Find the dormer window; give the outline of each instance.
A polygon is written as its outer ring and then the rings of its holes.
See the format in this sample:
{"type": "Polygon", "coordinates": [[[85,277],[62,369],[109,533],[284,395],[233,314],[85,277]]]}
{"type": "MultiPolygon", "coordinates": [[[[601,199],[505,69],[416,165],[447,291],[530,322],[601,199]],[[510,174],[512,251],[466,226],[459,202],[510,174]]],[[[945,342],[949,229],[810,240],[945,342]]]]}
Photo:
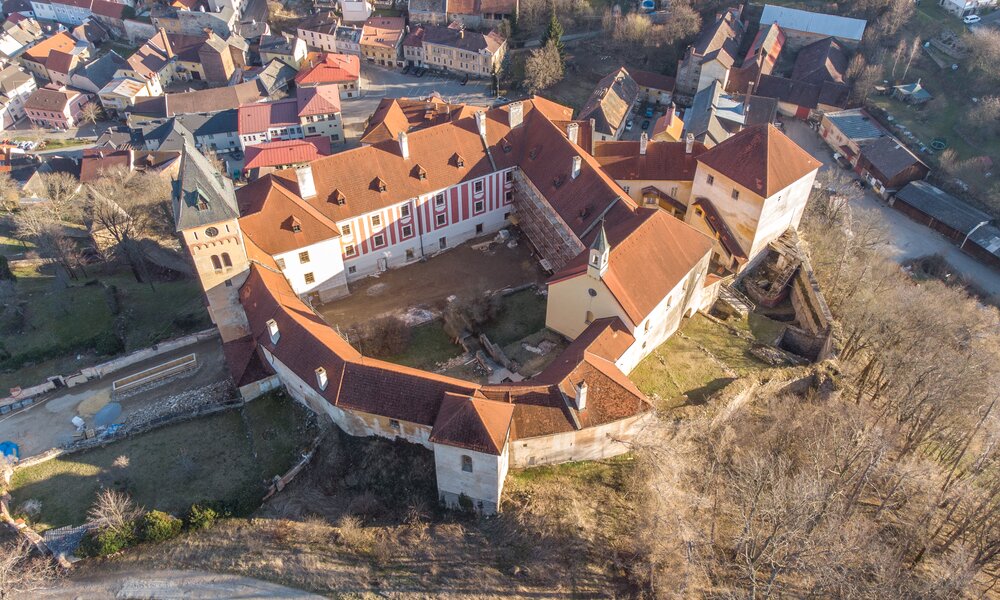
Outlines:
{"type": "Polygon", "coordinates": [[[346,202],[346,195],[338,189],[335,189],[332,195],[333,202],[339,205],[344,205],[346,202]]]}
{"type": "Polygon", "coordinates": [[[426,180],[427,176],[427,172],[421,165],[417,164],[414,168],[412,172],[413,176],[420,180],[426,180]]]}
{"type": "Polygon", "coordinates": [[[375,189],[379,192],[385,192],[387,189],[387,185],[385,181],[378,176],[374,181],[374,185],[375,189]]]}
{"type": "Polygon", "coordinates": [[[301,223],[298,219],[294,218],[293,218],[291,222],[291,229],[293,233],[297,233],[301,232],[301,223]]]}
{"type": "Polygon", "coordinates": [[[456,153],[454,156],[454,163],[457,167],[461,168],[465,166],[465,162],[464,157],[463,157],[459,154],[456,153]]]}
{"type": "Polygon", "coordinates": [[[270,339],[272,344],[277,344],[280,338],[280,334],[277,322],[273,319],[267,320],[267,326],[270,339]]]}

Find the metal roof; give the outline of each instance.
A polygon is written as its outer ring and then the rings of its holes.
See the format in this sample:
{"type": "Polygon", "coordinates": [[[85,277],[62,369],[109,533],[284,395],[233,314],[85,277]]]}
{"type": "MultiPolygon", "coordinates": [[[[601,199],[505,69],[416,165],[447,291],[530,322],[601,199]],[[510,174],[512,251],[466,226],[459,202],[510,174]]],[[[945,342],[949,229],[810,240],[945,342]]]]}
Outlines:
{"type": "Polygon", "coordinates": [[[981,224],[993,221],[990,216],[963,201],[924,181],[913,181],[896,193],[896,201],[902,201],[927,215],[957,231],[967,234],[981,224]]]}
{"type": "Polygon", "coordinates": [[[838,16],[770,5],[765,5],[760,22],[761,26],[776,23],[784,29],[804,32],[850,40],[861,41],[867,24],[865,20],[838,16]]]}
{"type": "Polygon", "coordinates": [[[844,136],[853,141],[869,140],[887,136],[889,134],[879,126],[876,121],[865,112],[859,109],[853,109],[834,113],[827,113],[826,118],[836,126],[844,136]]]}

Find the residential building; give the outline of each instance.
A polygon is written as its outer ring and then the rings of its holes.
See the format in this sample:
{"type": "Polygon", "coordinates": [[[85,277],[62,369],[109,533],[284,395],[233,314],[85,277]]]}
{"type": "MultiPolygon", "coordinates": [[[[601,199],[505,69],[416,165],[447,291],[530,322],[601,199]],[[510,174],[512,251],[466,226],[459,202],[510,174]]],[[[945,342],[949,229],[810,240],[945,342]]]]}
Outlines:
{"type": "Polygon", "coordinates": [[[181,151],[186,143],[200,149],[223,153],[242,149],[239,142],[237,112],[234,108],[209,114],[183,114],[164,119],[138,119],[130,117],[129,122],[135,146],[150,151],[181,151]]]}
{"type": "Polygon", "coordinates": [[[760,21],[761,27],[774,23],[778,24],[784,33],[788,47],[796,50],[826,37],[833,37],[850,48],[856,48],[862,41],[867,24],[866,20],[813,12],[792,8],[765,4],[760,21]]]}
{"type": "Polygon", "coordinates": [[[639,102],[640,94],[639,86],[624,67],[620,68],[604,77],[598,84],[596,89],[581,110],[578,119],[584,121],[593,119],[595,124],[593,134],[595,141],[618,140],[624,131],[633,107],[639,102]]]}
{"type": "Polygon", "coordinates": [[[667,108],[664,114],[656,120],[652,128],[651,141],[658,141],[677,142],[683,139],[684,122],[676,109],[675,105],[671,103],[667,108]]]}
{"type": "Polygon", "coordinates": [[[93,60],[83,64],[70,75],[69,85],[77,89],[96,94],[114,79],[119,69],[128,69],[128,62],[113,50],[111,50],[102,54],[93,60]]]}
{"type": "Polygon", "coordinates": [[[150,16],[154,26],[169,33],[188,35],[198,35],[203,34],[206,28],[211,29],[216,35],[227,38],[239,29],[240,14],[235,4],[228,2],[218,2],[210,0],[203,10],[199,9],[179,8],[158,3],[152,5],[150,16]]]}
{"type": "Polygon", "coordinates": [[[371,0],[339,0],[339,6],[345,22],[348,23],[361,24],[371,17],[374,8],[371,0]]]}
{"type": "Polygon", "coordinates": [[[322,136],[333,142],[344,142],[339,91],[336,85],[320,85],[310,87],[298,88],[295,97],[272,102],[246,105],[240,107],[238,113],[238,127],[240,143],[243,148],[262,143],[278,140],[301,139],[305,137],[322,136]]]}
{"type": "Polygon", "coordinates": [[[54,88],[44,87],[36,90],[30,95],[25,103],[25,111],[28,118],[34,125],[44,128],[55,128],[68,129],[77,125],[79,114],[83,106],[88,103],[89,99],[87,95],[79,91],[62,87],[54,88]]]}
{"type": "Polygon", "coordinates": [[[452,104],[444,102],[437,94],[424,99],[392,98],[383,98],[367,122],[366,127],[360,138],[362,144],[369,145],[388,140],[396,140],[401,132],[408,133],[432,126],[455,121],[472,116],[477,108],[463,104],[452,104]]]}
{"type": "Polygon", "coordinates": [[[684,132],[692,134],[695,140],[701,142],[709,149],[724,141],[745,127],[764,124],[773,123],[777,115],[777,101],[771,98],[751,95],[731,95],[724,92],[722,84],[718,81],[713,81],[710,85],[698,92],[693,99],[692,105],[684,114],[684,132]]]}
{"type": "Polygon", "coordinates": [[[326,137],[315,136],[296,140],[283,140],[259,144],[247,147],[245,152],[244,169],[243,173],[246,178],[252,181],[274,171],[300,167],[331,154],[330,140],[326,137]]]}
{"type": "Polygon", "coordinates": [[[773,72],[786,41],[784,33],[777,24],[774,23],[760,27],[750,47],[744,56],[740,65],[730,68],[727,81],[725,87],[726,91],[733,93],[751,93],[747,91],[757,82],[762,75],[769,75],[773,72]]]}
{"type": "Polygon", "coordinates": [[[332,142],[345,142],[343,123],[341,116],[340,93],[338,86],[330,84],[299,88],[296,92],[297,114],[304,137],[321,136],[332,142]]]}
{"type": "Polygon", "coordinates": [[[394,67],[400,65],[401,46],[405,28],[405,19],[401,17],[389,17],[373,16],[366,21],[362,31],[359,43],[361,54],[367,61],[383,66],[394,67]]]}
{"type": "Polygon", "coordinates": [[[360,61],[359,57],[352,55],[323,53],[314,64],[308,64],[302,68],[295,77],[296,84],[299,88],[323,85],[335,85],[339,88],[342,98],[352,98],[360,95],[360,61]]]}
{"type": "Polygon", "coordinates": [[[639,87],[639,101],[659,105],[667,105],[672,103],[672,98],[676,83],[674,78],[666,75],[635,69],[629,69],[628,72],[639,87]]]}
{"type": "Polygon", "coordinates": [[[26,116],[25,105],[27,100],[37,88],[34,78],[16,65],[8,65],[0,69],[0,128],[6,130],[26,116]]]}
{"type": "Polygon", "coordinates": [[[737,7],[726,10],[712,23],[703,29],[692,45],[688,47],[678,65],[676,81],[676,90],[678,94],[692,96],[709,85],[713,81],[720,81],[725,89],[728,81],[729,71],[735,63],[744,33],[744,27],[741,21],[741,10],[737,7]]]}
{"type": "Polygon", "coordinates": [[[41,27],[38,22],[31,18],[22,18],[16,19],[8,18],[0,27],[0,57],[10,61],[17,59],[26,50],[44,37],[41,27]]]}
{"type": "Polygon", "coordinates": [[[91,183],[101,178],[110,171],[117,170],[155,174],[169,180],[175,179],[179,173],[180,158],[181,154],[177,151],[159,152],[138,151],[128,148],[117,150],[102,148],[88,148],[83,150],[80,162],[80,174],[79,178],[81,183],[91,183]]]}
{"type": "Polygon", "coordinates": [[[403,59],[405,65],[416,66],[423,66],[425,58],[424,51],[424,42],[425,26],[418,24],[412,26],[411,30],[404,38],[402,44],[403,59]]]}
{"type": "Polygon", "coordinates": [[[897,99],[908,104],[919,105],[926,103],[933,99],[933,95],[922,85],[922,81],[919,77],[916,82],[909,84],[904,84],[893,86],[892,96],[897,99]]]}
{"type": "Polygon", "coordinates": [[[963,18],[970,15],[984,13],[989,10],[998,6],[998,0],[937,0],[938,5],[942,6],[945,10],[959,18],[963,18]]]}
{"type": "Polygon", "coordinates": [[[296,70],[283,62],[278,60],[272,60],[262,67],[249,68],[243,71],[243,82],[257,81],[262,88],[266,96],[272,96],[287,89],[294,80],[297,74],[296,70]]]}
{"type": "Polygon", "coordinates": [[[425,27],[422,38],[423,52],[423,64],[433,69],[467,74],[477,77],[489,77],[498,71],[506,51],[507,41],[494,30],[484,34],[473,31],[466,31],[462,25],[446,27],[429,25],[425,27]]]}
{"type": "Polygon", "coordinates": [[[518,11],[518,0],[447,0],[447,22],[460,22],[467,28],[496,27],[505,19],[512,22],[516,19],[518,11]]]}
{"type": "Polygon", "coordinates": [[[297,37],[306,43],[308,48],[316,49],[332,53],[337,51],[336,42],[336,31],[340,24],[337,15],[331,11],[319,12],[309,16],[297,25],[297,37]]]}
{"type": "Polygon", "coordinates": [[[149,97],[148,89],[143,81],[130,78],[115,78],[98,92],[98,98],[106,113],[120,118],[127,110],[135,105],[137,98],[149,97]]]}
{"type": "Polygon", "coordinates": [[[66,56],[76,57],[72,60],[84,60],[89,57],[89,48],[86,43],[77,41],[65,32],[58,32],[40,41],[23,52],[20,56],[20,62],[25,69],[43,80],[51,80],[49,69],[50,61],[57,78],[59,77],[58,70],[65,69],[66,56]]]}
{"type": "Polygon", "coordinates": [[[124,32],[123,20],[127,16],[134,15],[134,10],[126,4],[107,0],[31,0],[31,4],[36,17],[43,20],[53,21],[75,27],[83,24],[92,17],[114,31],[120,33],[124,32]]]}
{"type": "Polygon", "coordinates": [[[301,68],[305,61],[308,51],[306,44],[302,39],[286,34],[266,35],[261,37],[259,44],[259,50],[261,61],[265,64],[272,60],[279,60],[297,70],[301,68]]]}
{"type": "Polygon", "coordinates": [[[341,26],[336,29],[336,53],[348,54],[360,56],[361,52],[360,41],[362,33],[362,28],[351,26],[341,26]]]}

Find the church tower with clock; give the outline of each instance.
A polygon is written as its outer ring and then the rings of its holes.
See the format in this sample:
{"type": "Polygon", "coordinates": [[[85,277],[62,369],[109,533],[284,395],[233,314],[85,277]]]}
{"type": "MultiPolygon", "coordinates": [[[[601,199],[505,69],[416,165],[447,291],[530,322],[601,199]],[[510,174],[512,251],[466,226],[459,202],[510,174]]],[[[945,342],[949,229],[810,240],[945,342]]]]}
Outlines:
{"type": "Polygon", "coordinates": [[[179,176],[175,186],[173,201],[175,226],[191,256],[207,300],[210,316],[218,328],[224,342],[250,335],[246,316],[239,301],[239,290],[249,273],[249,261],[238,219],[239,213],[232,181],[218,172],[204,156],[190,144],[185,144],[179,176]]]}

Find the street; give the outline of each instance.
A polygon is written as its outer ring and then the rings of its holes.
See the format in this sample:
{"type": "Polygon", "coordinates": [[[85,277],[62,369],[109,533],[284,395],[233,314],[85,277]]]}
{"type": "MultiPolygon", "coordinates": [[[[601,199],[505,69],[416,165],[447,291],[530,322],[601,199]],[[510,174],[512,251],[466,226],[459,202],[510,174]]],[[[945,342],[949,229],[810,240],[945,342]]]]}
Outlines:
{"type": "Polygon", "coordinates": [[[112,565],[95,573],[89,572],[80,576],[56,580],[51,586],[34,592],[34,598],[66,599],[71,600],[79,598],[141,598],[153,600],[188,598],[211,599],[238,598],[247,600],[268,598],[309,599],[320,597],[299,590],[246,577],[234,575],[195,570],[155,570],[145,571],[132,568],[117,571],[112,565]]]}
{"type": "MultiPolygon", "coordinates": [[[[877,213],[885,225],[889,243],[887,249],[890,256],[899,263],[914,258],[939,253],[960,273],[990,294],[1000,294],[1000,273],[986,265],[982,264],[960,250],[952,242],[936,232],[910,219],[902,213],[890,207],[867,187],[863,199],[853,207],[869,213],[877,213]]],[[[834,164],[831,150],[808,124],[798,120],[787,118],[783,120],[785,131],[790,138],[824,164],[824,169],[841,168],[834,164]]]]}

